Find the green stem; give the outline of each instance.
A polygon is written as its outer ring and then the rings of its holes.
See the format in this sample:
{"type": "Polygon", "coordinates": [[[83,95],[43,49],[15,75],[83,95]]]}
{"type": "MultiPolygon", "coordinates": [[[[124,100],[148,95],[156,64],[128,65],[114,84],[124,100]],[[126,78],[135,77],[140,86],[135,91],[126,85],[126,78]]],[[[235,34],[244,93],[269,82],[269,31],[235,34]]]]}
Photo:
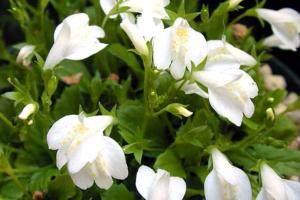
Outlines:
{"type": "Polygon", "coordinates": [[[2,113],[0,111],[0,120],[1,120],[8,126],[12,129],[14,129],[14,127],[10,120],[2,113]]]}
{"type": "Polygon", "coordinates": [[[96,24],[99,25],[101,24],[101,15],[100,10],[101,8],[99,0],[93,0],[94,6],[95,6],[96,20],[96,24]]]}
{"type": "Polygon", "coordinates": [[[152,116],[152,110],[153,112],[149,96],[150,98],[151,86],[151,72],[152,62],[151,60],[152,56],[147,56],[149,57],[143,57],[143,62],[145,70],[144,77],[144,101],[146,106],[146,110],[151,113],[152,116]]]}

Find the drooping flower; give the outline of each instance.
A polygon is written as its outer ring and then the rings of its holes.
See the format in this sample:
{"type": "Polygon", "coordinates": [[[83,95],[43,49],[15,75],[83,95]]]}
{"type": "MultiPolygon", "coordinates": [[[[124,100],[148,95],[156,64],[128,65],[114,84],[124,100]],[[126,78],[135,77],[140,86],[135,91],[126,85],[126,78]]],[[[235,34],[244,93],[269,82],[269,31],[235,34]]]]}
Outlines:
{"type": "Polygon", "coordinates": [[[37,107],[35,104],[31,103],[26,105],[18,116],[18,118],[24,120],[28,119],[28,117],[36,111],[37,107]]]}
{"type": "Polygon", "coordinates": [[[163,24],[161,20],[153,18],[147,10],[145,10],[138,18],[137,16],[137,20],[136,24],[134,23],[129,19],[125,18],[120,25],[121,27],[126,33],[132,42],[138,52],[144,55],[148,55],[149,50],[148,52],[147,42],[148,42],[157,34],[163,30],[163,24]]]}
{"type": "Polygon", "coordinates": [[[258,16],[270,23],[274,34],[265,39],[264,44],[271,47],[278,47],[282,49],[287,49],[295,51],[300,45],[300,35],[299,37],[300,29],[300,13],[293,9],[289,8],[283,8],[277,11],[275,10],[261,8],[256,10],[258,14],[258,16]]]}
{"type": "Polygon", "coordinates": [[[258,87],[251,77],[245,72],[239,69],[241,65],[251,66],[256,64],[256,60],[248,54],[223,41],[218,40],[208,41],[208,53],[207,62],[203,70],[195,72],[192,74],[194,80],[208,88],[208,94],[204,91],[195,83],[186,83],[182,89],[187,94],[195,93],[205,98],[209,97],[209,101],[214,110],[220,115],[227,118],[236,125],[240,126],[244,115],[249,118],[254,114],[254,105],[250,99],[257,96],[258,92],[258,87]]]}
{"type": "Polygon", "coordinates": [[[112,177],[123,180],[128,176],[128,170],[124,153],[118,143],[111,138],[103,135],[103,131],[112,123],[113,119],[111,116],[103,116],[85,117],[82,115],[68,115],[55,122],[47,134],[47,142],[50,149],[58,150],[56,158],[58,168],[60,169],[67,163],[67,168],[74,183],[82,189],[86,189],[92,186],[95,180],[98,187],[108,189],[113,183],[112,177]]]}
{"type": "Polygon", "coordinates": [[[156,174],[151,168],[150,168],[146,166],[142,165],[139,169],[137,173],[136,182],[136,186],[138,191],[144,199],[149,200],[182,200],[186,191],[186,185],[185,181],[181,178],[177,177],[171,177],[169,173],[169,172],[166,171],[161,169],[158,169],[156,174]]]}
{"type": "Polygon", "coordinates": [[[246,174],[240,169],[230,164],[230,163],[224,154],[223,154],[217,149],[213,149],[212,152],[213,169],[207,176],[204,184],[204,188],[205,196],[206,200],[221,200],[228,199],[251,200],[252,198],[251,186],[248,178],[246,174]]]}
{"type": "Polygon", "coordinates": [[[176,79],[181,79],[184,75],[186,69],[187,67],[190,71],[192,66],[192,62],[196,65],[200,64],[205,58],[207,54],[207,45],[204,36],[200,33],[191,28],[186,20],[181,18],[177,18],[172,27],[165,29],[155,36],[153,42],[153,54],[154,64],[157,68],[162,70],[169,69],[172,75],[176,79]]]}
{"type": "Polygon", "coordinates": [[[26,45],[22,47],[19,52],[17,56],[16,62],[21,64],[25,66],[29,66],[30,65],[30,61],[28,60],[28,56],[30,56],[30,53],[31,55],[35,48],[35,46],[33,45],[26,45]]]}
{"type": "Polygon", "coordinates": [[[57,27],[54,34],[54,43],[48,55],[43,68],[47,69],[55,67],[58,63],[65,59],[76,60],[81,60],[86,58],[98,52],[107,46],[107,45],[99,42],[98,38],[103,38],[105,34],[102,28],[94,25],[89,27],[89,17],[84,13],[80,13],[71,15],[64,19],[62,23],[59,25],[57,27]]]}
{"type": "Polygon", "coordinates": [[[160,19],[168,19],[169,17],[165,9],[165,8],[170,2],[170,0],[126,0],[120,5],[123,6],[129,7],[129,11],[133,12],[142,13],[146,10],[149,10],[150,14],[153,18],[160,19]]]}
{"type": "Polygon", "coordinates": [[[261,168],[262,189],[260,191],[256,199],[257,200],[275,200],[273,199],[280,200],[294,200],[299,199],[300,195],[300,184],[299,182],[283,179],[281,179],[279,175],[270,167],[266,164],[263,164],[261,168]]]}

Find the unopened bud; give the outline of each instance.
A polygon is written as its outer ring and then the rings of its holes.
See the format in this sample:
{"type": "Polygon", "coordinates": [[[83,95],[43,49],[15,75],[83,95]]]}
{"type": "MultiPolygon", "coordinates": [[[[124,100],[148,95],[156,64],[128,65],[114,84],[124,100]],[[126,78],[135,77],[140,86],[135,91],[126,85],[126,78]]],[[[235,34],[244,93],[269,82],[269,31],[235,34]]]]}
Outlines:
{"type": "Polygon", "coordinates": [[[272,103],[274,102],[274,98],[273,97],[269,97],[267,100],[267,102],[272,103]]]}
{"type": "Polygon", "coordinates": [[[174,103],[169,105],[164,109],[167,111],[171,113],[176,116],[181,117],[181,116],[188,117],[192,115],[194,113],[192,112],[187,109],[186,110],[186,106],[178,103],[174,103]]]}
{"type": "Polygon", "coordinates": [[[273,121],[274,121],[275,117],[275,115],[272,108],[268,108],[266,111],[266,115],[268,120],[273,121]]]}
{"type": "Polygon", "coordinates": [[[233,9],[239,5],[242,0],[229,0],[229,9],[233,9]]]}
{"type": "Polygon", "coordinates": [[[22,119],[23,120],[29,119],[27,118],[36,111],[36,105],[32,103],[31,103],[26,105],[18,116],[18,118],[22,119]]]}
{"type": "Polygon", "coordinates": [[[16,62],[25,66],[29,66],[30,64],[30,60],[28,60],[29,55],[34,51],[35,47],[36,46],[30,45],[26,45],[22,47],[19,52],[17,57],[16,62]]]}
{"type": "Polygon", "coordinates": [[[232,26],[233,30],[233,34],[236,39],[244,39],[246,36],[248,32],[248,28],[245,25],[237,23],[238,24],[235,24],[232,26]]]}

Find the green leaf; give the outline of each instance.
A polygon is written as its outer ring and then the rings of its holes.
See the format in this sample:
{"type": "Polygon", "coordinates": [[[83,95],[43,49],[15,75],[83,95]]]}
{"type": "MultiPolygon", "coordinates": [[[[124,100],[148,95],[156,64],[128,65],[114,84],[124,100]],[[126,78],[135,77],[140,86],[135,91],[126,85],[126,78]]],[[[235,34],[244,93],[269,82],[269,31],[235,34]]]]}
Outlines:
{"type": "Polygon", "coordinates": [[[125,185],[121,184],[117,185],[118,184],[114,184],[113,186],[106,191],[101,195],[101,199],[106,200],[115,200],[119,199],[130,200],[135,200],[135,198],[134,193],[133,193],[129,191],[128,190],[125,185]]]}
{"type": "Polygon", "coordinates": [[[184,169],[178,156],[172,149],[168,149],[163,153],[158,156],[155,162],[154,167],[154,168],[159,169],[163,169],[169,172],[172,176],[176,176],[184,178],[186,178],[186,174],[184,169]]]}
{"type": "Polygon", "coordinates": [[[2,186],[0,189],[0,199],[3,200],[13,200],[24,199],[23,195],[25,194],[23,192],[14,182],[10,181],[3,185],[2,186]]]}
{"type": "Polygon", "coordinates": [[[178,8],[178,12],[177,10],[178,16],[183,17],[185,16],[185,0],[181,0],[181,2],[178,8]]]}
{"type": "Polygon", "coordinates": [[[41,191],[45,192],[48,190],[48,186],[52,177],[56,176],[58,173],[57,169],[49,168],[45,169],[42,169],[33,174],[30,179],[29,188],[31,192],[37,191],[41,191]]]}
{"type": "Polygon", "coordinates": [[[59,175],[61,176],[57,176],[54,180],[49,183],[49,193],[48,191],[49,197],[50,199],[65,200],[71,199],[76,193],[76,189],[71,179],[68,175],[59,175]]]}

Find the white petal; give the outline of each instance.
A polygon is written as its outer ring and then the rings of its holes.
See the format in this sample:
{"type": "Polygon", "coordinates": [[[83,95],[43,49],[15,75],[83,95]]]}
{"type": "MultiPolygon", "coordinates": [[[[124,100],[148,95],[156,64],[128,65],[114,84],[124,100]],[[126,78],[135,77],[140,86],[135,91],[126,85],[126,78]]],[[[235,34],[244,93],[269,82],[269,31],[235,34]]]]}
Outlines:
{"type": "Polygon", "coordinates": [[[102,139],[103,141],[103,136],[99,134],[95,133],[96,134],[91,134],[81,140],[80,139],[77,141],[73,141],[73,143],[77,143],[76,149],[71,153],[73,154],[69,155],[68,169],[70,173],[76,173],[82,169],[87,163],[92,163],[97,157],[100,150],[99,151],[102,139]]]}
{"type": "Polygon", "coordinates": [[[148,48],[145,40],[141,32],[138,28],[136,24],[131,24],[133,23],[126,19],[125,20],[124,19],[120,25],[121,27],[126,33],[132,42],[138,52],[145,55],[148,55],[148,48]]]}
{"type": "Polygon", "coordinates": [[[46,69],[53,68],[65,58],[65,54],[67,50],[69,44],[69,40],[71,32],[71,30],[68,24],[67,23],[63,23],[63,25],[59,33],[55,42],[50,50],[45,62],[44,67],[46,69]]]}
{"type": "Polygon", "coordinates": [[[24,59],[25,59],[34,51],[35,47],[34,45],[26,45],[22,47],[19,52],[17,56],[16,62],[18,63],[22,63],[24,59]]]}
{"type": "Polygon", "coordinates": [[[239,63],[239,64],[248,66],[252,66],[256,65],[257,62],[254,57],[253,57],[247,53],[235,47],[228,43],[225,43],[226,47],[232,55],[236,58],[239,63]]]}
{"type": "Polygon", "coordinates": [[[106,166],[109,173],[114,178],[123,180],[123,179],[127,178],[128,174],[128,169],[124,153],[122,149],[118,143],[109,137],[103,136],[102,142],[100,147],[100,151],[105,161],[107,166],[106,166]]]}
{"type": "Polygon", "coordinates": [[[154,65],[159,69],[165,70],[165,69],[169,68],[169,67],[171,63],[171,47],[172,49],[171,40],[171,28],[167,28],[162,31],[157,35],[154,37],[153,42],[153,55],[154,65]]]}
{"type": "Polygon", "coordinates": [[[47,142],[50,150],[51,149],[58,149],[62,147],[62,141],[64,138],[69,132],[71,128],[77,124],[78,124],[78,115],[68,115],[64,117],[55,122],[49,130],[47,134],[47,142]]]}
{"type": "Polygon", "coordinates": [[[251,98],[253,98],[257,96],[258,94],[258,87],[257,85],[250,75],[243,71],[239,71],[242,72],[243,76],[238,80],[241,88],[245,89],[245,92],[246,90],[248,96],[251,98]]]}
{"type": "Polygon", "coordinates": [[[152,187],[147,199],[150,200],[156,200],[161,199],[163,200],[168,199],[169,193],[169,191],[170,177],[168,172],[164,170],[158,169],[157,172],[156,179],[153,187],[152,187]]]}
{"type": "Polygon", "coordinates": [[[233,167],[233,169],[235,176],[237,180],[237,184],[235,186],[237,190],[236,193],[236,199],[251,200],[252,198],[252,194],[251,185],[248,177],[245,172],[244,172],[240,169],[236,167],[233,167]]]}
{"type": "Polygon", "coordinates": [[[113,8],[115,6],[117,2],[116,0],[100,0],[100,4],[103,10],[106,15],[109,14],[109,13],[113,8]]]}
{"type": "Polygon", "coordinates": [[[187,56],[190,62],[191,60],[196,66],[200,64],[205,58],[207,55],[207,45],[206,41],[204,37],[201,33],[196,31],[191,28],[189,28],[189,38],[187,46],[188,50],[187,56]]]}
{"type": "Polygon", "coordinates": [[[89,22],[89,18],[87,14],[83,13],[77,13],[72,15],[71,15],[64,19],[64,22],[67,22],[73,31],[74,28],[76,30],[78,27],[87,26],[89,22]]]}
{"type": "Polygon", "coordinates": [[[285,189],[285,185],[282,179],[278,176],[274,170],[267,165],[265,164],[262,165],[261,172],[262,184],[264,189],[268,195],[269,196],[274,198],[275,199],[279,198],[278,199],[282,200],[286,199],[285,189]]]}
{"type": "Polygon", "coordinates": [[[95,116],[84,118],[84,125],[90,129],[92,129],[94,131],[102,134],[102,133],[108,126],[112,124],[113,120],[113,118],[112,116],[108,116],[102,115],[100,116],[95,116]]]}
{"type": "Polygon", "coordinates": [[[203,90],[195,83],[193,83],[191,84],[187,83],[183,85],[182,89],[185,93],[186,94],[196,94],[202,97],[207,98],[208,98],[208,94],[203,90]]]}
{"type": "Polygon", "coordinates": [[[90,32],[93,37],[98,38],[103,38],[105,36],[105,32],[104,31],[101,27],[93,25],[88,27],[88,31],[90,32]]]}
{"type": "Polygon", "coordinates": [[[284,181],[287,186],[291,189],[295,196],[296,197],[300,197],[300,183],[298,182],[284,179],[283,181],[284,181]]]}
{"type": "Polygon", "coordinates": [[[260,9],[256,9],[256,11],[260,17],[272,24],[277,23],[293,22],[294,20],[297,15],[295,12],[291,12],[291,14],[289,13],[291,9],[286,8],[279,10],[278,11],[269,9],[261,8],[260,9]]]}
{"type": "Polygon", "coordinates": [[[294,47],[291,47],[285,44],[275,35],[272,35],[264,39],[263,44],[269,47],[278,47],[284,50],[288,50],[292,48],[294,51],[294,47]]]}
{"type": "Polygon", "coordinates": [[[68,158],[66,153],[64,149],[60,149],[57,151],[56,158],[56,164],[58,169],[60,169],[68,162],[68,158]]]}
{"type": "Polygon", "coordinates": [[[169,190],[169,200],[182,200],[185,194],[186,190],[186,185],[185,181],[181,178],[177,177],[170,177],[169,190]]]}
{"type": "Polygon", "coordinates": [[[290,16],[291,20],[294,24],[296,27],[299,33],[300,31],[300,13],[293,9],[289,8],[283,8],[279,10],[280,13],[290,16]]]}
{"type": "Polygon", "coordinates": [[[85,166],[83,169],[78,172],[74,174],[71,173],[70,175],[75,185],[76,185],[80,188],[84,190],[91,187],[93,184],[94,180],[92,176],[88,166],[85,166]]]}
{"type": "Polygon", "coordinates": [[[208,175],[205,180],[204,185],[204,191],[206,200],[223,200],[223,196],[222,189],[217,176],[216,172],[213,169],[208,175]]]}
{"type": "Polygon", "coordinates": [[[267,198],[266,193],[263,188],[262,188],[258,194],[256,198],[256,200],[268,200],[268,196],[267,198]]]}
{"type": "Polygon", "coordinates": [[[247,118],[253,117],[252,116],[255,110],[255,106],[254,105],[250,99],[248,99],[245,104],[244,107],[243,113],[244,113],[247,118]]]}
{"type": "Polygon", "coordinates": [[[112,178],[108,174],[101,172],[99,172],[95,178],[95,181],[97,185],[99,188],[108,189],[112,186],[113,182],[112,178]]]}
{"type": "Polygon", "coordinates": [[[139,193],[145,199],[147,199],[148,196],[150,191],[156,175],[154,171],[150,168],[144,165],[141,165],[143,166],[139,167],[136,177],[136,187],[139,193]]]}
{"type": "Polygon", "coordinates": [[[296,48],[299,47],[300,43],[299,34],[296,29],[292,24],[286,23],[277,23],[272,26],[272,29],[275,35],[281,40],[284,45],[285,46],[290,48],[291,50],[296,51],[296,48]]]}
{"type": "Polygon", "coordinates": [[[173,77],[178,80],[179,79],[183,78],[185,72],[186,66],[185,67],[185,62],[184,60],[180,58],[176,58],[171,64],[170,68],[170,72],[173,77]]]}

